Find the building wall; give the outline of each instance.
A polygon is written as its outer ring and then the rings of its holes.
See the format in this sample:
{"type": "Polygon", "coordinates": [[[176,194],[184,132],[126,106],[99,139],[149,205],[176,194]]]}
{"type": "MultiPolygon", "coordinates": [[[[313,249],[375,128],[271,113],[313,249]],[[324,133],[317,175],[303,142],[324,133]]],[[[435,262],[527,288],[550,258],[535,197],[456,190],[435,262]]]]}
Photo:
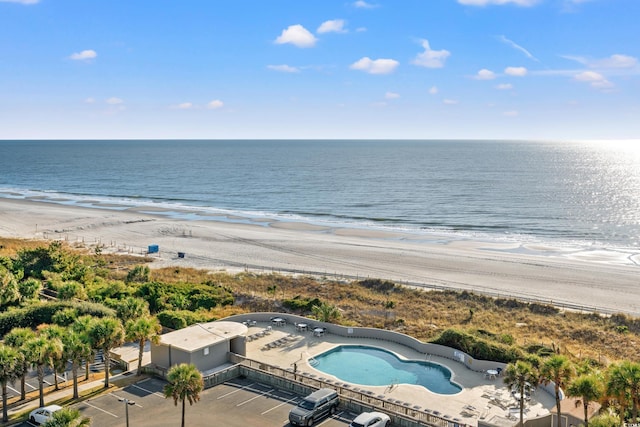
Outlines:
{"type": "Polygon", "coordinates": [[[170,368],[169,353],[169,347],[165,345],[157,345],[152,343],[151,348],[151,359],[154,364],[160,367],[166,368],[170,368]]]}
{"type": "Polygon", "coordinates": [[[235,354],[241,355],[242,356],[246,356],[246,338],[245,336],[242,336],[231,339],[230,344],[230,351],[235,354]]]}
{"type": "Polygon", "coordinates": [[[151,357],[152,363],[159,367],[167,369],[175,365],[182,363],[192,363],[192,358],[191,353],[183,351],[174,347],[162,344],[157,345],[153,344],[151,346],[151,357]]]}
{"type": "Polygon", "coordinates": [[[218,343],[214,345],[210,345],[190,353],[190,363],[193,363],[202,373],[222,365],[228,362],[228,355],[230,346],[229,341],[225,340],[225,341],[218,343]]]}

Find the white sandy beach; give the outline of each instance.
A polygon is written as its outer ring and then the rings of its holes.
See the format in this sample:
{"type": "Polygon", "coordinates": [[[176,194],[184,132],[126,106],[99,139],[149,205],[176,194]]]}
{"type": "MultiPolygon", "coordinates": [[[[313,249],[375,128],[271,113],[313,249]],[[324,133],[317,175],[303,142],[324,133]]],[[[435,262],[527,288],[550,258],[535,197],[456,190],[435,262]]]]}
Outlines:
{"type": "Polygon", "coordinates": [[[253,221],[249,219],[220,217],[220,220],[183,220],[132,210],[117,210],[77,207],[32,200],[0,199],[0,235],[6,237],[66,240],[70,243],[82,243],[90,247],[100,243],[106,251],[143,254],[151,243],[161,248],[152,267],[176,265],[233,272],[244,269],[263,271],[297,272],[320,275],[336,274],[351,277],[373,277],[409,283],[471,290],[497,295],[536,299],[561,305],[582,306],[608,312],[623,312],[640,317],[640,290],[638,256],[631,253],[614,253],[602,250],[588,251],[502,243],[444,239],[440,236],[423,236],[361,229],[331,228],[301,223],[253,221]],[[184,258],[178,258],[178,252],[186,253],[184,258]]]}

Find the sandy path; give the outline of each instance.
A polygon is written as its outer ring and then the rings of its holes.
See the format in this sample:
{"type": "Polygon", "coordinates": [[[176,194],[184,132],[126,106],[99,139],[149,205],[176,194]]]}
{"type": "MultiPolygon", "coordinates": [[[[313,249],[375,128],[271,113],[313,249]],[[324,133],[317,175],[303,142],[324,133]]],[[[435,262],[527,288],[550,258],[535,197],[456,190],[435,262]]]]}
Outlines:
{"type": "Polygon", "coordinates": [[[7,237],[63,239],[91,246],[99,242],[110,251],[142,254],[149,244],[159,244],[160,252],[153,266],[178,265],[209,269],[235,271],[246,268],[261,271],[291,271],[318,274],[336,274],[354,277],[373,277],[405,282],[473,290],[486,293],[529,298],[574,306],[595,307],[605,312],[623,311],[640,317],[640,266],[633,264],[631,255],[572,251],[548,253],[547,248],[527,248],[516,245],[468,241],[443,242],[434,236],[432,240],[418,240],[416,236],[361,230],[340,229],[336,230],[296,223],[255,222],[234,218],[223,221],[178,220],[159,215],[150,215],[132,210],[122,211],[84,208],[32,201],[0,199],[0,235],[7,237]],[[177,258],[177,252],[185,252],[185,258],[177,258]]]}

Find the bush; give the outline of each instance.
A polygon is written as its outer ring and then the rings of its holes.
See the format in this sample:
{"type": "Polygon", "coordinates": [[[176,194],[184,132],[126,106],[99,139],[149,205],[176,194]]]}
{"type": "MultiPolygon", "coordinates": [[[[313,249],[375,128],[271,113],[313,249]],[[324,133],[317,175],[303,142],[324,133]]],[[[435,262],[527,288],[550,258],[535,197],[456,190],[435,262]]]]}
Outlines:
{"type": "Polygon", "coordinates": [[[35,328],[39,325],[45,323],[49,324],[53,322],[53,316],[59,311],[69,308],[73,308],[77,310],[78,316],[89,315],[96,317],[103,317],[110,316],[115,317],[115,311],[96,303],[68,301],[58,301],[54,302],[37,303],[23,308],[12,309],[6,312],[0,313],[0,336],[3,336],[12,329],[16,327],[22,327],[35,328]]]}
{"type": "Polygon", "coordinates": [[[432,343],[443,345],[462,351],[477,359],[508,363],[521,359],[523,356],[520,350],[512,346],[507,346],[503,344],[493,343],[486,340],[458,330],[447,329],[436,339],[432,343]]]}
{"type": "Polygon", "coordinates": [[[364,287],[375,291],[381,293],[386,293],[390,292],[394,290],[396,286],[396,284],[390,281],[378,279],[366,279],[358,282],[356,282],[360,285],[364,287]]]}
{"type": "Polygon", "coordinates": [[[302,298],[298,295],[292,299],[286,299],[282,301],[283,306],[293,311],[302,312],[311,312],[314,306],[319,306],[323,303],[317,298],[310,299],[308,298],[302,298]]]}
{"type": "Polygon", "coordinates": [[[234,304],[234,296],[230,290],[222,286],[211,283],[197,284],[187,284],[183,283],[175,284],[171,284],[160,282],[148,282],[141,285],[136,292],[136,295],[146,300],[149,304],[149,308],[152,313],[157,313],[165,310],[180,309],[190,310],[194,311],[198,309],[209,309],[218,306],[225,306],[234,304]]]}
{"type": "Polygon", "coordinates": [[[150,274],[150,270],[148,266],[138,265],[128,272],[126,279],[127,283],[133,282],[137,282],[142,283],[149,281],[150,274]]]}
{"type": "Polygon", "coordinates": [[[541,357],[546,357],[555,354],[555,352],[553,348],[546,346],[543,344],[532,344],[525,347],[525,351],[530,354],[532,354],[541,357]]]}
{"type": "Polygon", "coordinates": [[[174,329],[181,329],[197,323],[210,321],[214,319],[202,314],[184,310],[174,311],[170,310],[166,310],[158,313],[157,317],[163,327],[174,329]]]}

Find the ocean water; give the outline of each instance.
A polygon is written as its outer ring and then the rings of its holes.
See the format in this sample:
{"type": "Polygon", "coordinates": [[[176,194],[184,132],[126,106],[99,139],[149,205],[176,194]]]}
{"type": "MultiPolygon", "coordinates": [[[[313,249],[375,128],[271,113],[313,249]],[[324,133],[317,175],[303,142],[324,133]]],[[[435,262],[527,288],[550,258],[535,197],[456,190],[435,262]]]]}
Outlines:
{"type": "Polygon", "coordinates": [[[640,148],[632,144],[603,143],[458,141],[303,141],[288,140],[214,141],[174,140],[104,141],[0,141],[0,197],[23,199],[36,198],[50,202],[113,209],[136,207],[146,209],[163,208],[164,214],[187,218],[246,221],[270,218],[285,221],[300,221],[337,227],[357,227],[443,235],[461,239],[479,239],[636,250],[640,247],[640,148]]]}

